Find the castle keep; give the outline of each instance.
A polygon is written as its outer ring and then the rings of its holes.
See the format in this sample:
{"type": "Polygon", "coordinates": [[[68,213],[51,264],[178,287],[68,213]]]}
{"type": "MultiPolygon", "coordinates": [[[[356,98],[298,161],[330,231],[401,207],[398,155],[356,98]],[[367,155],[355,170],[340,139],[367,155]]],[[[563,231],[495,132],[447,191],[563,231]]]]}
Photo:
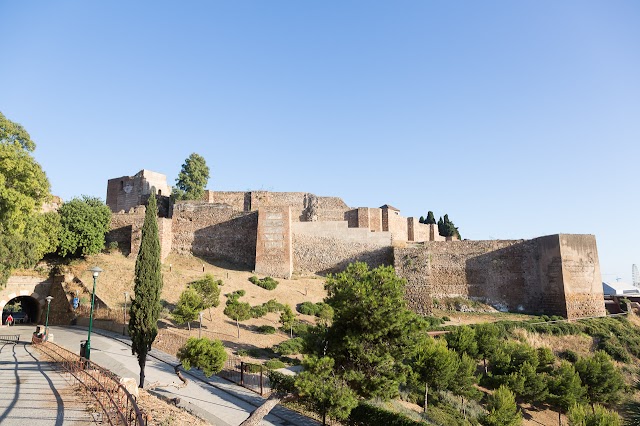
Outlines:
{"type": "Polygon", "coordinates": [[[421,224],[416,218],[402,217],[398,209],[391,206],[350,208],[338,197],[321,197],[310,193],[253,191],[241,192],[206,191],[203,201],[179,201],[170,206],[166,196],[171,192],[163,175],[143,170],[134,176],[108,180],[107,203],[113,213],[108,242],[115,241],[123,251],[137,254],[144,215],[144,202],[153,192],[167,208],[161,210],[158,220],[163,260],[171,252],[194,255],[238,265],[264,275],[287,278],[294,274],[323,274],[340,271],[353,261],[363,261],[372,266],[393,265],[399,275],[407,279],[406,295],[410,307],[420,313],[430,313],[433,298],[462,296],[501,305],[508,309],[560,315],[571,318],[605,314],[597,250],[594,235],[553,235],[530,240],[500,241],[457,241],[439,236],[436,225],[421,224]]]}

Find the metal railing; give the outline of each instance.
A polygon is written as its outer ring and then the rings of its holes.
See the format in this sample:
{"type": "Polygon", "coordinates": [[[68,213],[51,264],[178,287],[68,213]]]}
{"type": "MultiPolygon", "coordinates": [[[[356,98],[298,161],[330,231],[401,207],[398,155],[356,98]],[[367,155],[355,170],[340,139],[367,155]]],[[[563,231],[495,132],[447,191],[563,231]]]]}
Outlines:
{"type": "Polygon", "coordinates": [[[14,342],[16,343],[19,341],[20,337],[20,335],[0,335],[0,341],[14,342]]]}
{"type": "Polygon", "coordinates": [[[218,374],[218,376],[251,390],[263,396],[271,393],[272,390],[267,368],[262,365],[243,362],[240,358],[230,356],[227,360],[223,368],[218,374]]]}
{"type": "Polygon", "coordinates": [[[44,354],[50,358],[67,373],[83,386],[84,391],[91,394],[100,407],[102,414],[102,422],[111,425],[128,425],[145,426],[146,422],[143,418],[143,414],[138,407],[134,398],[130,393],[120,382],[119,376],[76,354],[51,342],[46,342],[34,335],[31,340],[44,354]]]}

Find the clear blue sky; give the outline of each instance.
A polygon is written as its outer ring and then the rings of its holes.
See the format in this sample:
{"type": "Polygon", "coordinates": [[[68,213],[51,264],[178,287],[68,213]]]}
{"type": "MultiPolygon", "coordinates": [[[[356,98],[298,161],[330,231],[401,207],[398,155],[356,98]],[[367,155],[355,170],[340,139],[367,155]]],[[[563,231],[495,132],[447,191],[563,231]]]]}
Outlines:
{"type": "Polygon", "coordinates": [[[165,173],[173,184],[185,158],[194,151],[204,156],[211,169],[210,189],[296,191],[342,197],[348,205],[377,207],[388,202],[407,216],[448,213],[466,239],[527,238],[556,233],[596,234],[604,279],[631,279],[631,263],[640,264],[640,166],[640,1],[345,1],[323,2],[279,1],[100,1],[67,1],[45,2],[0,0],[0,112],[25,126],[37,144],[36,157],[50,178],[53,193],[66,199],[83,194],[105,197],[107,179],[132,174],[143,168],[165,173]]]}

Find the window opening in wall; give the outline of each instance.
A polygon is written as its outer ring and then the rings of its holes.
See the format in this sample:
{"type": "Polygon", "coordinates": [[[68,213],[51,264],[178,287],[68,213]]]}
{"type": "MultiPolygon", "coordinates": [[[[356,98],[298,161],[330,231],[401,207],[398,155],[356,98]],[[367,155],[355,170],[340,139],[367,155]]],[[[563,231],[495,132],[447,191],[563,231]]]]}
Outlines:
{"type": "Polygon", "coordinates": [[[162,195],[161,190],[158,190],[158,195],[162,195]]]}
{"type": "Polygon", "coordinates": [[[124,181],[121,181],[120,184],[120,189],[123,190],[124,188],[124,181]]]}

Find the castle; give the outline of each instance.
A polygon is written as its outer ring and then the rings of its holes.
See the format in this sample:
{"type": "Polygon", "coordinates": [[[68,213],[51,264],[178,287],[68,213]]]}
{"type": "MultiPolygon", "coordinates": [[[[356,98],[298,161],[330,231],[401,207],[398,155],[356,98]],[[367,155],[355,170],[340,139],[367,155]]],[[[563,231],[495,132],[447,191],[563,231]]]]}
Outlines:
{"type": "Polygon", "coordinates": [[[406,295],[409,307],[425,315],[431,311],[432,299],[459,296],[481,300],[513,310],[559,315],[569,318],[604,315],[605,311],[596,243],[593,235],[558,234],[529,240],[458,241],[440,236],[436,225],[422,224],[415,218],[401,216],[399,210],[391,206],[350,208],[339,197],[323,197],[308,193],[255,191],[239,192],[206,191],[203,201],[169,201],[170,189],[163,174],[143,170],[132,177],[127,176],[108,180],[107,203],[113,213],[107,242],[115,241],[122,250],[135,255],[139,249],[141,228],[144,220],[144,205],[149,196],[155,196],[160,200],[158,221],[163,260],[170,253],[191,254],[240,266],[264,275],[289,279],[292,275],[325,274],[342,270],[351,262],[362,261],[372,266],[393,265],[398,275],[407,279],[406,295]]]}

